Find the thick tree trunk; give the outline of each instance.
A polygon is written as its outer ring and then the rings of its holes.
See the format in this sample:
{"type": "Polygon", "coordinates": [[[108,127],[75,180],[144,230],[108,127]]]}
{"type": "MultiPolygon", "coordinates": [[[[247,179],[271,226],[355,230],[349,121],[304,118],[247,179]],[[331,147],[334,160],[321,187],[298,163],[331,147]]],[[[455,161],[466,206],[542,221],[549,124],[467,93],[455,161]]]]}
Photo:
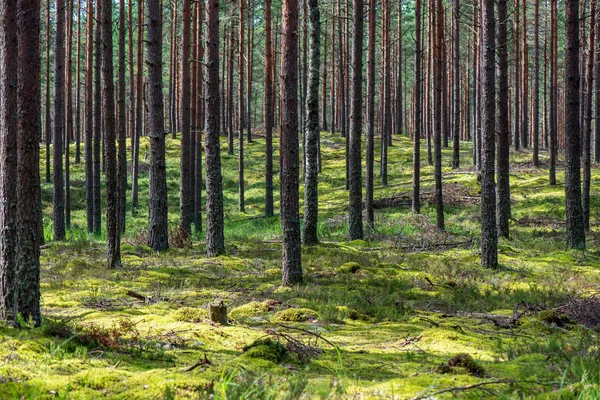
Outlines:
{"type": "MultiPolygon", "coordinates": [[[[306,105],[307,114],[305,123],[306,133],[305,143],[306,165],[304,200],[304,228],[302,232],[302,240],[304,244],[314,244],[318,242],[317,228],[318,222],[318,146],[319,124],[319,103],[320,55],[320,40],[321,30],[318,0],[307,0],[309,17],[310,43],[310,59],[306,105]]],[[[362,218],[362,204],[359,203],[359,214],[362,218]]],[[[352,216],[351,214],[350,235],[352,238],[352,216]]],[[[360,182],[357,190],[361,191],[360,182]]],[[[360,152],[359,154],[359,169],[360,167],[360,152]]],[[[359,133],[359,147],[360,145],[360,131],[359,133]]]]}
{"type": "Polygon", "coordinates": [[[117,172],[116,138],[115,115],[110,111],[115,109],[114,100],[114,80],[113,57],[112,26],[112,0],[102,0],[102,8],[101,20],[102,28],[101,32],[102,44],[102,105],[104,110],[103,117],[103,136],[106,184],[106,222],[108,249],[107,251],[108,269],[115,269],[121,266],[120,246],[119,207],[117,172]]]}
{"type": "Polygon", "coordinates": [[[162,21],[159,0],[147,0],[147,52],[149,103],[150,153],[150,158],[148,242],[149,247],[156,251],[161,251],[169,248],[168,237],[168,209],[165,154],[165,134],[163,126],[164,116],[163,100],[162,63],[162,21]]]}
{"type": "Polygon", "coordinates": [[[566,32],[565,55],[565,114],[564,129],[566,164],[565,178],[566,194],[566,222],[567,244],[569,248],[586,249],[583,212],[581,198],[581,157],[579,111],[579,87],[580,83],[579,64],[579,0],[566,0],[566,20],[565,24],[566,32]]]}
{"type": "Polygon", "coordinates": [[[298,3],[291,0],[284,0],[282,6],[282,26],[283,30],[282,49],[281,82],[282,113],[280,153],[280,174],[281,190],[280,211],[283,236],[282,273],[282,283],[287,286],[302,283],[301,246],[299,211],[299,170],[298,166],[299,154],[298,131],[298,109],[297,105],[298,87],[298,3]]]}
{"type": "Polygon", "coordinates": [[[14,1],[10,0],[2,3],[0,54],[1,58],[0,95],[0,228],[0,318],[12,324],[16,318],[14,310],[14,290],[16,283],[17,255],[16,247],[17,241],[17,178],[17,137],[16,133],[18,125],[17,112],[18,59],[17,13],[17,5],[14,1]]]}
{"type": "Polygon", "coordinates": [[[594,68],[594,48],[595,30],[599,28],[595,24],[595,20],[593,17],[596,13],[596,0],[591,0],[591,15],[588,33],[589,37],[588,44],[587,69],[586,70],[587,75],[586,79],[585,104],[583,142],[583,210],[584,226],[585,230],[589,232],[590,228],[590,196],[591,174],[591,147],[592,113],[592,104],[594,68]]]}
{"type": "Polygon", "coordinates": [[[224,234],[223,197],[220,151],[219,126],[219,12],[219,5],[218,0],[207,0],[206,7],[207,34],[206,39],[207,48],[206,55],[206,123],[205,146],[206,168],[206,239],[207,255],[212,258],[225,252],[224,234]]]}
{"type": "Polygon", "coordinates": [[[17,113],[20,117],[18,122],[17,157],[18,161],[17,170],[18,182],[17,189],[17,284],[15,290],[16,307],[15,316],[19,314],[26,321],[32,320],[35,326],[41,325],[40,298],[40,243],[42,226],[41,213],[41,196],[39,168],[31,168],[39,164],[39,142],[40,133],[39,116],[41,103],[40,94],[40,2],[35,0],[18,0],[17,27],[19,33],[17,46],[20,50],[18,56],[18,97],[17,113]]]}
{"type": "Polygon", "coordinates": [[[483,49],[482,66],[482,145],[482,151],[481,206],[482,229],[481,250],[481,265],[488,268],[498,268],[496,212],[496,192],[494,175],[495,171],[495,113],[496,109],[495,104],[496,99],[495,92],[495,29],[494,0],[482,0],[482,16],[483,32],[482,45],[483,49]]]}

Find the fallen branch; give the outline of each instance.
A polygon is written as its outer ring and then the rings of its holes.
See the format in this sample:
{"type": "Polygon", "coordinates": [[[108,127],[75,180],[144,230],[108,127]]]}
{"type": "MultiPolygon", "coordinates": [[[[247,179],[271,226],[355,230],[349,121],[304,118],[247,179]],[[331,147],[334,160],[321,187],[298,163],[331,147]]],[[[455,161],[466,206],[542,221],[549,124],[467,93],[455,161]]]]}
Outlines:
{"type": "Polygon", "coordinates": [[[207,357],[205,353],[204,355],[204,359],[201,359],[199,360],[194,364],[183,370],[181,371],[184,372],[189,372],[194,370],[199,367],[207,365],[213,365],[213,364],[207,357]]]}
{"type": "Polygon", "coordinates": [[[515,381],[510,379],[499,379],[501,380],[486,381],[474,384],[462,386],[457,386],[444,389],[433,392],[426,394],[420,394],[410,399],[411,400],[421,400],[429,398],[440,394],[447,393],[461,392],[463,391],[480,388],[491,385],[500,384],[508,384],[515,383],[515,381]]]}
{"type": "Polygon", "coordinates": [[[135,292],[131,290],[128,290],[125,295],[135,298],[144,302],[146,302],[147,298],[143,295],[135,292]]]}

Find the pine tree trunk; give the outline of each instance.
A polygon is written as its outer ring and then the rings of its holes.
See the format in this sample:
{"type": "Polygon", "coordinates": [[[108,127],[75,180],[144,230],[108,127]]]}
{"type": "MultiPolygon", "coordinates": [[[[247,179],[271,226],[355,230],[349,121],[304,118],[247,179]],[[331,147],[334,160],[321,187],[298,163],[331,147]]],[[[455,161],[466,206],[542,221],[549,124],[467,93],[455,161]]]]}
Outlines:
{"type": "Polygon", "coordinates": [[[87,0],[86,17],[87,21],[86,34],[87,38],[86,43],[86,61],[85,84],[85,118],[84,147],[85,169],[86,195],[86,210],[87,228],[88,232],[94,232],[94,189],[93,185],[94,181],[93,170],[93,137],[94,133],[93,122],[93,116],[94,112],[93,107],[93,68],[94,64],[93,57],[94,41],[93,30],[94,26],[93,7],[93,0],[87,0]]]}
{"type": "Polygon", "coordinates": [[[76,61],[76,89],[75,112],[75,139],[76,143],[75,164],[80,164],[81,152],[80,145],[81,147],[81,70],[81,42],[82,38],[81,23],[81,4],[83,0],[78,0],[77,23],[77,38],[76,61]]]}
{"type": "Polygon", "coordinates": [[[219,12],[219,5],[218,0],[206,0],[206,23],[207,27],[206,38],[206,121],[205,147],[206,167],[206,239],[207,255],[212,258],[225,252],[224,234],[223,197],[220,151],[219,126],[219,12]]]}
{"type": "Polygon", "coordinates": [[[437,8],[436,41],[434,57],[435,64],[434,83],[434,112],[435,116],[434,121],[434,173],[435,187],[436,209],[436,222],[437,230],[441,232],[445,231],[445,226],[443,210],[443,198],[442,175],[441,161],[442,141],[443,131],[445,132],[446,123],[445,118],[446,110],[444,98],[446,98],[444,87],[446,86],[444,82],[445,56],[445,49],[444,42],[445,38],[444,21],[444,10],[441,0],[437,0],[436,4],[437,8]]]}
{"type": "Polygon", "coordinates": [[[168,237],[168,209],[165,154],[165,133],[163,128],[164,112],[163,104],[162,59],[162,21],[159,0],[147,0],[147,54],[148,76],[150,148],[149,191],[148,245],[155,251],[161,251],[169,248],[168,237]]]}
{"type": "Polygon", "coordinates": [[[191,192],[190,184],[191,182],[191,170],[190,141],[191,129],[190,125],[191,121],[190,98],[191,81],[190,70],[190,40],[191,0],[183,0],[182,21],[181,63],[180,102],[181,135],[180,139],[181,143],[180,154],[180,226],[184,233],[189,236],[191,232],[192,213],[191,192]]]}
{"type": "Polygon", "coordinates": [[[522,104],[523,104],[521,116],[521,145],[524,149],[529,147],[528,141],[529,137],[529,80],[528,76],[529,70],[527,34],[527,19],[526,8],[527,2],[526,0],[522,0],[522,22],[523,20],[522,29],[522,104]]]}
{"type": "Polygon", "coordinates": [[[422,68],[421,63],[421,0],[415,0],[415,60],[414,64],[415,70],[414,102],[413,103],[414,115],[413,150],[413,168],[412,191],[412,211],[415,215],[420,213],[420,151],[422,110],[421,91],[422,68]]]}
{"type": "Polygon", "coordinates": [[[51,153],[50,148],[52,133],[52,124],[50,95],[51,93],[50,86],[51,80],[50,76],[51,61],[50,63],[51,55],[50,57],[51,43],[51,30],[50,9],[52,0],[46,0],[46,75],[45,90],[46,94],[45,101],[45,130],[46,164],[46,183],[51,183],[51,153]]]}
{"type": "Polygon", "coordinates": [[[65,75],[65,51],[64,47],[65,37],[65,17],[66,9],[64,0],[57,0],[56,5],[55,59],[54,76],[54,112],[53,167],[53,211],[54,233],[54,240],[59,241],[65,239],[66,235],[65,230],[64,189],[63,161],[62,157],[63,149],[63,140],[65,132],[65,105],[64,101],[65,75]]]}
{"type": "Polygon", "coordinates": [[[125,8],[125,0],[120,0],[119,5],[119,53],[118,57],[119,61],[118,80],[119,87],[118,96],[118,169],[117,178],[118,182],[119,218],[118,222],[120,231],[125,233],[126,215],[126,200],[127,178],[127,150],[126,146],[127,126],[126,101],[126,66],[125,59],[126,55],[125,44],[126,31],[125,22],[126,9],[125,8]]]}
{"type": "Polygon", "coordinates": [[[203,102],[204,95],[203,80],[203,63],[199,61],[204,58],[203,37],[203,3],[198,3],[196,7],[196,44],[198,48],[197,52],[198,58],[194,61],[197,65],[197,73],[195,94],[196,108],[196,134],[195,155],[194,192],[195,199],[194,203],[195,207],[194,212],[194,224],[197,232],[202,232],[202,193],[203,179],[202,170],[203,166],[202,159],[202,132],[204,127],[203,120],[204,115],[203,102]]]}
{"type": "Polygon", "coordinates": [[[102,64],[101,51],[101,11],[102,7],[100,1],[96,1],[95,33],[94,52],[94,125],[93,150],[93,185],[94,189],[93,198],[93,214],[94,226],[93,230],[95,234],[100,234],[101,230],[101,160],[102,114],[102,104],[101,71],[102,64]]]}
{"type": "Polygon", "coordinates": [[[454,75],[454,99],[453,138],[453,157],[452,168],[456,169],[460,167],[460,148],[459,144],[460,138],[460,103],[461,99],[460,86],[460,4],[459,0],[454,0],[454,6],[453,10],[454,16],[454,45],[453,49],[454,75]]]}
{"type": "Polygon", "coordinates": [[[109,270],[121,267],[120,245],[119,206],[117,172],[116,138],[115,115],[111,110],[115,110],[114,99],[114,80],[113,57],[112,26],[112,0],[102,0],[101,24],[102,52],[102,105],[104,110],[103,117],[103,134],[106,186],[106,224],[108,248],[107,254],[109,270]]]}
{"type": "Polygon", "coordinates": [[[588,31],[589,38],[588,43],[587,70],[585,98],[585,104],[583,142],[583,208],[584,228],[588,233],[590,229],[590,196],[591,174],[591,141],[592,119],[592,104],[594,68],[594,48],[595,30],[598,29],[595,23],[594,17],[596,13],[596,0],[591,0],[591,16],[588,31]]]}
{"type": "Polygon", "coordinates": [[[558,30],[557,19],[557,0],[550,0],[551,14],[551,48],[550,52],[551,66],[551,70],[550,109],[550,156],[549,179],[549,185],[556,185],[556,164],[558,148],[558,89],[557,85],[558,81],[557,44],[557,34],[558,30]]]}
{"type": "Polygon", "coordinates": [[[240,6],[239,13],[240,11],[239,44],[238,61],[239,73],[238,77],[239,87],[239,101],[238,105],[239,131],[238,138],[239,142],[238,165],[238,189],[239,193],[238,204],[240,212],[245,212],[245,198],[244,167],[244,138],[245,116],[246,111],[244,103],[245,99],[244,94],[245,86],[244,82],[245,74],[244,70],[245,60],[244,61],[245,53],[244,38],[245,30],[244,17],[245,11],[244,4],[246,0],[239,0],[240,6]]]}
{"type": "Polygon", "coordinates": [[[367,121],[366,152],[366,192],[365,190],[367,221],[369,227],[374,228],[374,211],[373,207],[374,193],[374,145],[375,123],[375,58],[376,36],[376,21],[375,0],[368,0],[368,44],[367,67],[367,121]]]}
{"type": "Polygon", "coordinates": [[[515,18],[513,39],[514,45],[514,63],[515,67],[514,84],[515,88],[514,93],[514,144],[515,150],[519,150],[521,146],[521,108],[520,104],[521,94],[521,66],[520,35],[520,11],[519,0],[515,0],[514,5],[514,12],[515,18]]]}
{"type": "Polygon", "coordinates": [[[498,14],[498,30],[497,39],[498,61],[498,88],[497,115],[496,119],[498,150],[497,159],[498,176],[497,193],[497,226],[499,235],[508,238],[509,234],[509,221],[511,214],[509,165],[510,130],[508,97],[509,99],[508,65],[507,3],[507,0],[498,0],[497,6],[498,14]]]}
{"type": "Polygon", "coordinates": [[[17,6],[15,1],[8,1],[2,3],[0,53],[1,60],[0,91],[0,216],[0,279],[0,319],[12,324],[16,319],[14,308],[14,290],[17,283],[16,279],[17,259],[18,254],[16,250],[17,240],[17,178],[17,137],[16,133],[19,122],[17,116],[18,52],[18,38],[16,21],[17,17],[17,6]]]}
{"type": "Polygon", "coordinates": [[[17,29],[19,33],[17,46],[20,50],[18,56],[18,72],[17,115],[22,116],[18,121],[17,156],[18,162],[17,169],[18,183],[16,191],[17,195],[17,267],[16,305],[15,316],[19,314],[26,321],[32,320],[36,327],[41,325],[40,298],[40,243],[42,226],[41,213],[41,196],[39,168],[31,168],[39,164],[39,142],[40,130],[39,121],[41,104],[40,93],[40,1],[18,0],[17,29]]]}
{"type": "MultiPolygon", "coordinates": [[[[318,221],[318,146],[319,124],[319,83],[320,75],[320,42],[321,38],[320,13],[318,0],[307,0],[309,17],[310,45],[310,63],[307,84],[308,84],[306,102],[307,115],[305,124],[306,128],[305,148],[306,160],[306,170],[304,198],[304,227],[302,233],[302,240],[304,244],[313,244],[318,243],[317,229],[318,221]]],[[[362,217],[362,202],[359,206],[360,217],[362,217]]],[[[352,221],[350,227],[352,238],[352,221]]],[[[359,133],[359,147],[360,145],[360,131],[359,133]]],[[[361,192],[361,186],[357,189],[361,192]]]]}
{"type": "Polygon", "coordinates": [[[280,209],[283,238],[282,273],[282,284],[286,286],[302,283],[301,246],[299,211],[299,175],[298,160],[299,154],[298,131],[298,109],[297,105],[298,89],[298,9],[297,2],[290,0],[284,0],[282,6],[282,26],[283,30],[282,49],[281,82],[282,117],[281,126],[280,159],[280,172],[281,192],[280,209]]]}
{"type": "Polygon", "coordinates": [[[498,268],[496,212],[496,192],[494,175],[495,171],[495,142],[496,138],[495,129],[496,96],[495,89],[495,42],[496,34],[495,29],[494,0],[482,0],[482,25],[483,31],[482,46],[483,50],[482,67],[482,156],[481,201],[482,234],[481,243],[481,265],[488,268],[498,268]]]}
{"type": "MultiPolygon", "coordinates": [[[[142,134],[142,130],[144,117],[143,106],[143,87],[144,65],[144,54],[143,50],[144,36],[144,26],[142,22],[144,19],[144,1],[138,2],[138,28],[137,59],[136,82],[136,100],[135,123],[135,129],[132,150],[133,154],[132,167],[132,216],[137,214],[139,187],[138,183],[139,177],[139,148],[140,138],[142,134]]],[[[172,128],[174,133],[177,125],[175,116],[173,119],[174,127],[172,128]]]]}
{"type": "Polygon", "coordinates": [[[274,124],[273,83],[273,65],[274,61],[272,44],[271,11],[271,0],[265,0],[265,60],[266,64],[265,69],[265,81],[264,85],[265,89],[265,125],[266,147],[265,152],[266,162],[265,166],[266,170],[265,175],[265,217],[271,217],[274,215],[273,194],[273,128],[274,124]]]}
{"type": "Polygon", "coordinates": [[[65,201],[64,205],[65,211],[65,225],[68,230],[71,226],[70,187],[70,143],[72,139],[73,131],[72,95],[72,36],[73,6],[73,0],[67,0],[68,3],[66,9],[68,19],[66,25],[66,55],[64,96],[66,97],[65,117],[66,127],[64,139],[65,169],[65,201]]]}
{"type": "Polygon", "coordinates": [[[534,76],[533,78],[534,82],[533,105],[533,163],[535,167],[539,166],[539,132],[540,118],[539,113],[540,103],[539,99],[540,95],[540,61],[539,38],[539,0],[535,0],[534,29],[534,76]]]}

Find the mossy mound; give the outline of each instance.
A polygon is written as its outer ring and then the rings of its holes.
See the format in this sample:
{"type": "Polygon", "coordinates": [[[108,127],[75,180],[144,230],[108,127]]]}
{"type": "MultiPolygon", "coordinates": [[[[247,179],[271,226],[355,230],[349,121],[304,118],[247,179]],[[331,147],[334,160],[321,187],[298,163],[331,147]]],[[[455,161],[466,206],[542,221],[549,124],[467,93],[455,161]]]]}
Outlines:
{"type": "Polygon", "coordinates": [[[203,322],[208,316],[207,310],[200,308],[186,307],[182,307],[175,311],[172,315],[173,320],[180,322],[184,322],[197,323],[203,322]]]}
{"type": "Polygon", "coordinates": [[[336,272],[340,274],[353,274],[357,272],[361,269],[361,265],[355,262],[347,262],[336,269],[336,272]]]}
{"type": "Polygon", "coordinates": [[[539,313],[538,316],[539,319],[546,324],[564,328],[568,326],[572,322],[567,315],[558,312],[554,310],[544,310],[539,313]]]}
{"type": "Polygon", "coordinates": [[[275,314],[272,319],[273,322],[304,322],[315,319],[319,316],[316,311],[306,308],[291,308],[284,310],[280,311],[275,314]]]}
{"type": "Polygon", "coordinates": [[[251,302],[232,309],[229,315],[232,319],[237,320],[245,319],[269,312],[269,311],[273,311],[273,301],[268,300],[261,302],[253,301],[251,302]]]}
{"type": "Polygon", "coordinates": [[[475,361],[471,355],[464,353],[460,353],[448,360],[447,364],[442,364],[437,368],[437,372],[442,374],[455,373],[460,373],[462,369],[469,374],[478,377],[485,377],[487,374],[484,368],[475,361]]]}
{"type": "Polygon", "coordinates": [[[251,344],[244,347],[243,352],[244,357],[251,358],[258,358],[270,361],[276,364],[281,363],[287,357],[288,351],[282,344],[269,338],[263,338],[255,341],[251,344]]]}

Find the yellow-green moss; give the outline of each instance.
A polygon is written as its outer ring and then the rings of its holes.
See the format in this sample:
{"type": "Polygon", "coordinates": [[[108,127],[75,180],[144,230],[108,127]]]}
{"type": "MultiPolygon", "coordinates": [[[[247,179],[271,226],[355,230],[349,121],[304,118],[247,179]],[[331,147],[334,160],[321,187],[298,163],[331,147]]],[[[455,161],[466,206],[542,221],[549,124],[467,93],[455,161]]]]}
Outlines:
{"type": "Polygon", "coordinates": [[[357,272],[361,269],[361,265],[356,262],[348,262],[343,264],[336,269],[336,272],[340,274],[352,274],[357,272]]]}
{"type": "Polygon", "coordinates": [[[247,358],[260,358],[277,364],[283,361],[286,357],[288,352],[285,346],[284,346],[279,342],[269,338],[262,338],[243,348],[243,355],[247,358]]]}
{"type": "Polygon", "coordinates": [[[185,322],[196,323],[202,322],[208,317],[208,313],[206,309],[202,308],[182,307],[175,311],[172,315],[173,320],[181,322],[185,322]]]}
{"type": "Polygon", "coordinates": [[[318,318],[318,314],[313,310],[306,308],[290,308],[278,312],[273,316],[272,321],[277,322],[304,322],[318,318]]]}

